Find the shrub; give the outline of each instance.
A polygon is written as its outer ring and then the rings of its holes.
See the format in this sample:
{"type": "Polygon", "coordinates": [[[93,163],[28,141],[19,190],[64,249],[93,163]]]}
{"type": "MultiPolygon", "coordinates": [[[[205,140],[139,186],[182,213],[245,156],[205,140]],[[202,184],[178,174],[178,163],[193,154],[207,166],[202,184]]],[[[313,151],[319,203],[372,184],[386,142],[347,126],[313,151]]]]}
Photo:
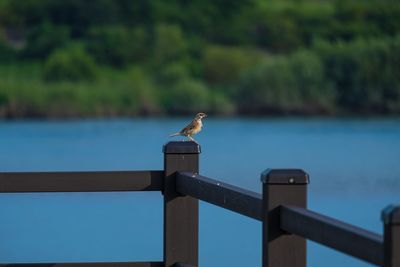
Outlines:
{"type": "Polygon", "coordinates": [[[11,47],[3,40],[2,39],[0,35],[0,63],[7,63],[11,62],[16,61],[17,57],[17,51],[11,47]]]}
{"type": "Polygon", "coordinates": [[[314,51],[304,50],[295,53],[289,57],[290,69],[294,76],[296,82],[293,90],[298,91],[302,104],[301,109],[305,112],[329,112],[333,111],[334,103],[336,95],[333,89],[331,81],[326,79],[323,64],[319,56],[314,51]]]}
{"type": "Polygon", "coordinates": [[[156,93],[156,88],[151,78],[147,76],[143,70],[139,68],[134,68],[129,72],[130,76],[130,82],[129,86],[131,90],[128,91],[129,95],[124,98],[123,102],[126,102],[129,98],[130,100],[131,107],[136,108],[136,112],[142,115],[155,114],[160,113],[160,109],[156,93]]]}
{"type": "Polygon", "coordinates": [[[284,57],[276,57],[267,60],[248,72],[242,79],[240,84],[240,88],[236,97],[237,102],[241,111],[251,113],[277,111],[281,112],[290,108],[290,106],[296,104],[295,101],[299,98],[296,91],[292,89],[295,87],[295,78],[293,73],[291,72],[288,60],[284,57]]]}
{"type": "Polygon", "coordinates": [[[116,25],[114,26],[107,26],[92,28],[89,33],[88,38],[88,50],[93,57],[99,62],[118,67],[123,67],[133,62],[140,62],[145,60],[149,53],[147,41],[147,34],[143,28],[139,27],[132,29],[125,26],[116,25]]]}
{"type": "Polygon", "coordinates": [[[8,102],[9,101],[8,96],[5,92],[0,92],[0,107],[6,105],[8,102]]]}
{"type": "Polygon", "coordinates": [[[366,112],[400,112],[400,36],[394,38],[376,39],[359,39],[351,43],[339,42],[335,43],[319,42],[315,46],[323,61],[327,78],[332,81],[338,95],[337,104],[341,106],[347,111],[366,112]]]}
{"type": "Polygon", "coordinates": [[[204,84],[199,81],[194,80],[190,79],[184,79],[186,80],[181,80],[175,85],[171,88],[164,89],[162,98],[163,105],[168,112],[178,114],[191,114],[202,111],[204,112],[208,111],[209,107],[209,93],[207,88],[204,84]]]}
{"type": "Polygon", "coordinates": [[[262,59],[263,55],[256,50],[233,47],[215,46],[208,46],[205,51],[203,61],[204,76],[208,83],[215,84],[230,84],[236,82],[245,70],[257,64],[262,59]]]}
{"type": "Polygon", "coordinates": [[[289,52],[299,47],[301,43],[301,38],[298,24],[296,22],[293,14],[300,4],[289,1],[271,1],[267,3],[259,0],[249,16],[249,21],[250,35],[255,43],[259,46],[274,52],[289,52]]]}
{"type": "Polygon", "coordinates": [[[269,112],[274,113],[291,112],[310,113],[318,111],[328,112],[331,108],[332,96],[329,85],[325,83],[322,65],[318,57],[314,54],[307,52],[301,52],[288,56],[278,56],[266,60],[243,76],[236,96],[236,100],[241,111],[248,113],[262,113],[269,112]]]}
{"type": "Polygon", "coordinates": [[[155,27],[154,32],[153,58],[153,64],[156,66],[162,66],[170,63],[176,61],[181,61],[186,56],[187,52],[187,45],[186,40],[182,32],[180,27],[178,25],[160,24],[155,27]]]}
{"type": "Polygon", "coordinates": [[[179,62],[174,62],[163,67],[155,74],[157,81],[161,86],[168,87],[172,86],[183,80],[189,78],[189,74],[187,69],[183,63],[179,62]]]}
{"type": "Polygon", "coordinates": [[[231,115],[236,112],[235,106],[231,99],[225,94],[221,92],[217,91],[211,91],[209,97],[210,107],[210,111],[208,111],[215,114],[226,115],[231,115]]]}
{"type": "Polygon", "coordinates": [[[56,50],[50,55],[45,64],[44,70],[43,77],[45,81],[62,81],[64,80],[69,81],[92,80],[97,77],[97,68],[93,59],[90,55],[88,55],[82,47],[78,45],[70,45],[69,47],[56,50]]]}
{"type": "Polygon", "coordinates": [[[52,51],[61,47],[68,43],[70,39],[70,29],[66,26],[57,26],[47,22],[31,27],[28,33],[27,40],[27,44],[22,53],[22,57],[33,58],[46,58],[52,51]]]}

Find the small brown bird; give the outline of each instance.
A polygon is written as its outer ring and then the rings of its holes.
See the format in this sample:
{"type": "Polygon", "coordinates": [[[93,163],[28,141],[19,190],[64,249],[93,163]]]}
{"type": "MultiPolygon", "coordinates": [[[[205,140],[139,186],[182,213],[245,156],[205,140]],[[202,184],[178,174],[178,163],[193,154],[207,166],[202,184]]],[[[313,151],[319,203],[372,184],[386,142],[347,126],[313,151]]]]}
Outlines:
{"type": "Polygon", "coordinates": [[[203,117],[204,118],[208,116],[204,113],[198,113],[194,119],[193,118],[192,122],[182,129],[180,132],[176,133],[170,135],[170,137],[177,136],[184,136],[188,138],[190,140],[196,142],[192,137],[194,135],[200,132],[203,126],[202,121],[203,117]]]}

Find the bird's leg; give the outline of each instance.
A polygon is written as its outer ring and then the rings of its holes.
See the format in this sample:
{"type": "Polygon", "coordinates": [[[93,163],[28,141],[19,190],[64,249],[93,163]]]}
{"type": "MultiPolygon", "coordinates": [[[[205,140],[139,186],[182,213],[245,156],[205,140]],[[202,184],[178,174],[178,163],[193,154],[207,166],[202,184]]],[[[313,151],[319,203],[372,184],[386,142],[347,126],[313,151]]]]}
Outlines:
{"type": "Polygon", "coordinates": [[[188,136],[189,139],[197,144],[198,144],[196,140],[190,136],[188,136]]]}
{"type": "Polygon", "coordinates": [[[186,141],[185,136],[187,139],[188,136],[184,134],[180,135],[182,136],[182,141],[181,139],[182,142],[186,141]]]}

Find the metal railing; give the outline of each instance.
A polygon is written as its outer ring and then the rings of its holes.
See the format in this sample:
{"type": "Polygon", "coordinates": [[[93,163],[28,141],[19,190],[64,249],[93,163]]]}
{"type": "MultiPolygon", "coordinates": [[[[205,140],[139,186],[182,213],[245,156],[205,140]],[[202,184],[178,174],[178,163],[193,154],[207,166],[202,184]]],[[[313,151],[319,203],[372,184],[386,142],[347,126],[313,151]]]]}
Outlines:
{"type": "Polygon", "coordinates": [[[199,175],[199,162],[200,146],[193,142],[170,142],[164,146],[164,170],[146,171],[104,172],[0,173],[0,193],[27,192],[93,192],[116,191],[161,191],[164,199],[164,215],[163,262],[118,262],[96,263],[62,263],[0,264],[0,266],[48,266],[67,267],[82,266],[105,267],[109,266],[122,267],[151,267],[166,266],[185,267],[198,266],[198,200],[204,201],[260,221],[262,225],[262,267],[306,267],[306,238],[373,264],[388,267],[400,267],[400,206],[389,206],[382,211],[384,235],[379,235],[311,211],[307,209],[307,187],[310,179],[304,171],[296,169],[268,169],[261,174],[261,178],[263,189],[261,194],[250,191],[199,175]]]}

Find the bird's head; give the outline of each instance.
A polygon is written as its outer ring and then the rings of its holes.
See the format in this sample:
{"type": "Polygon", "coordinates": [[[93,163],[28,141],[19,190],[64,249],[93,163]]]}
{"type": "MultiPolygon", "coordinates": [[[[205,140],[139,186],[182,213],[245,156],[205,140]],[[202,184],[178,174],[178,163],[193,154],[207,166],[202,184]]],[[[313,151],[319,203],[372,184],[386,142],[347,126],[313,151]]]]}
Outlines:
{"type": "Polygon", "coordinates": [[[197,114],[195,118],[197,121],[197,119],[201,119],[206,117],[208,116],[204,113],[201,112],[197,114]]]}

